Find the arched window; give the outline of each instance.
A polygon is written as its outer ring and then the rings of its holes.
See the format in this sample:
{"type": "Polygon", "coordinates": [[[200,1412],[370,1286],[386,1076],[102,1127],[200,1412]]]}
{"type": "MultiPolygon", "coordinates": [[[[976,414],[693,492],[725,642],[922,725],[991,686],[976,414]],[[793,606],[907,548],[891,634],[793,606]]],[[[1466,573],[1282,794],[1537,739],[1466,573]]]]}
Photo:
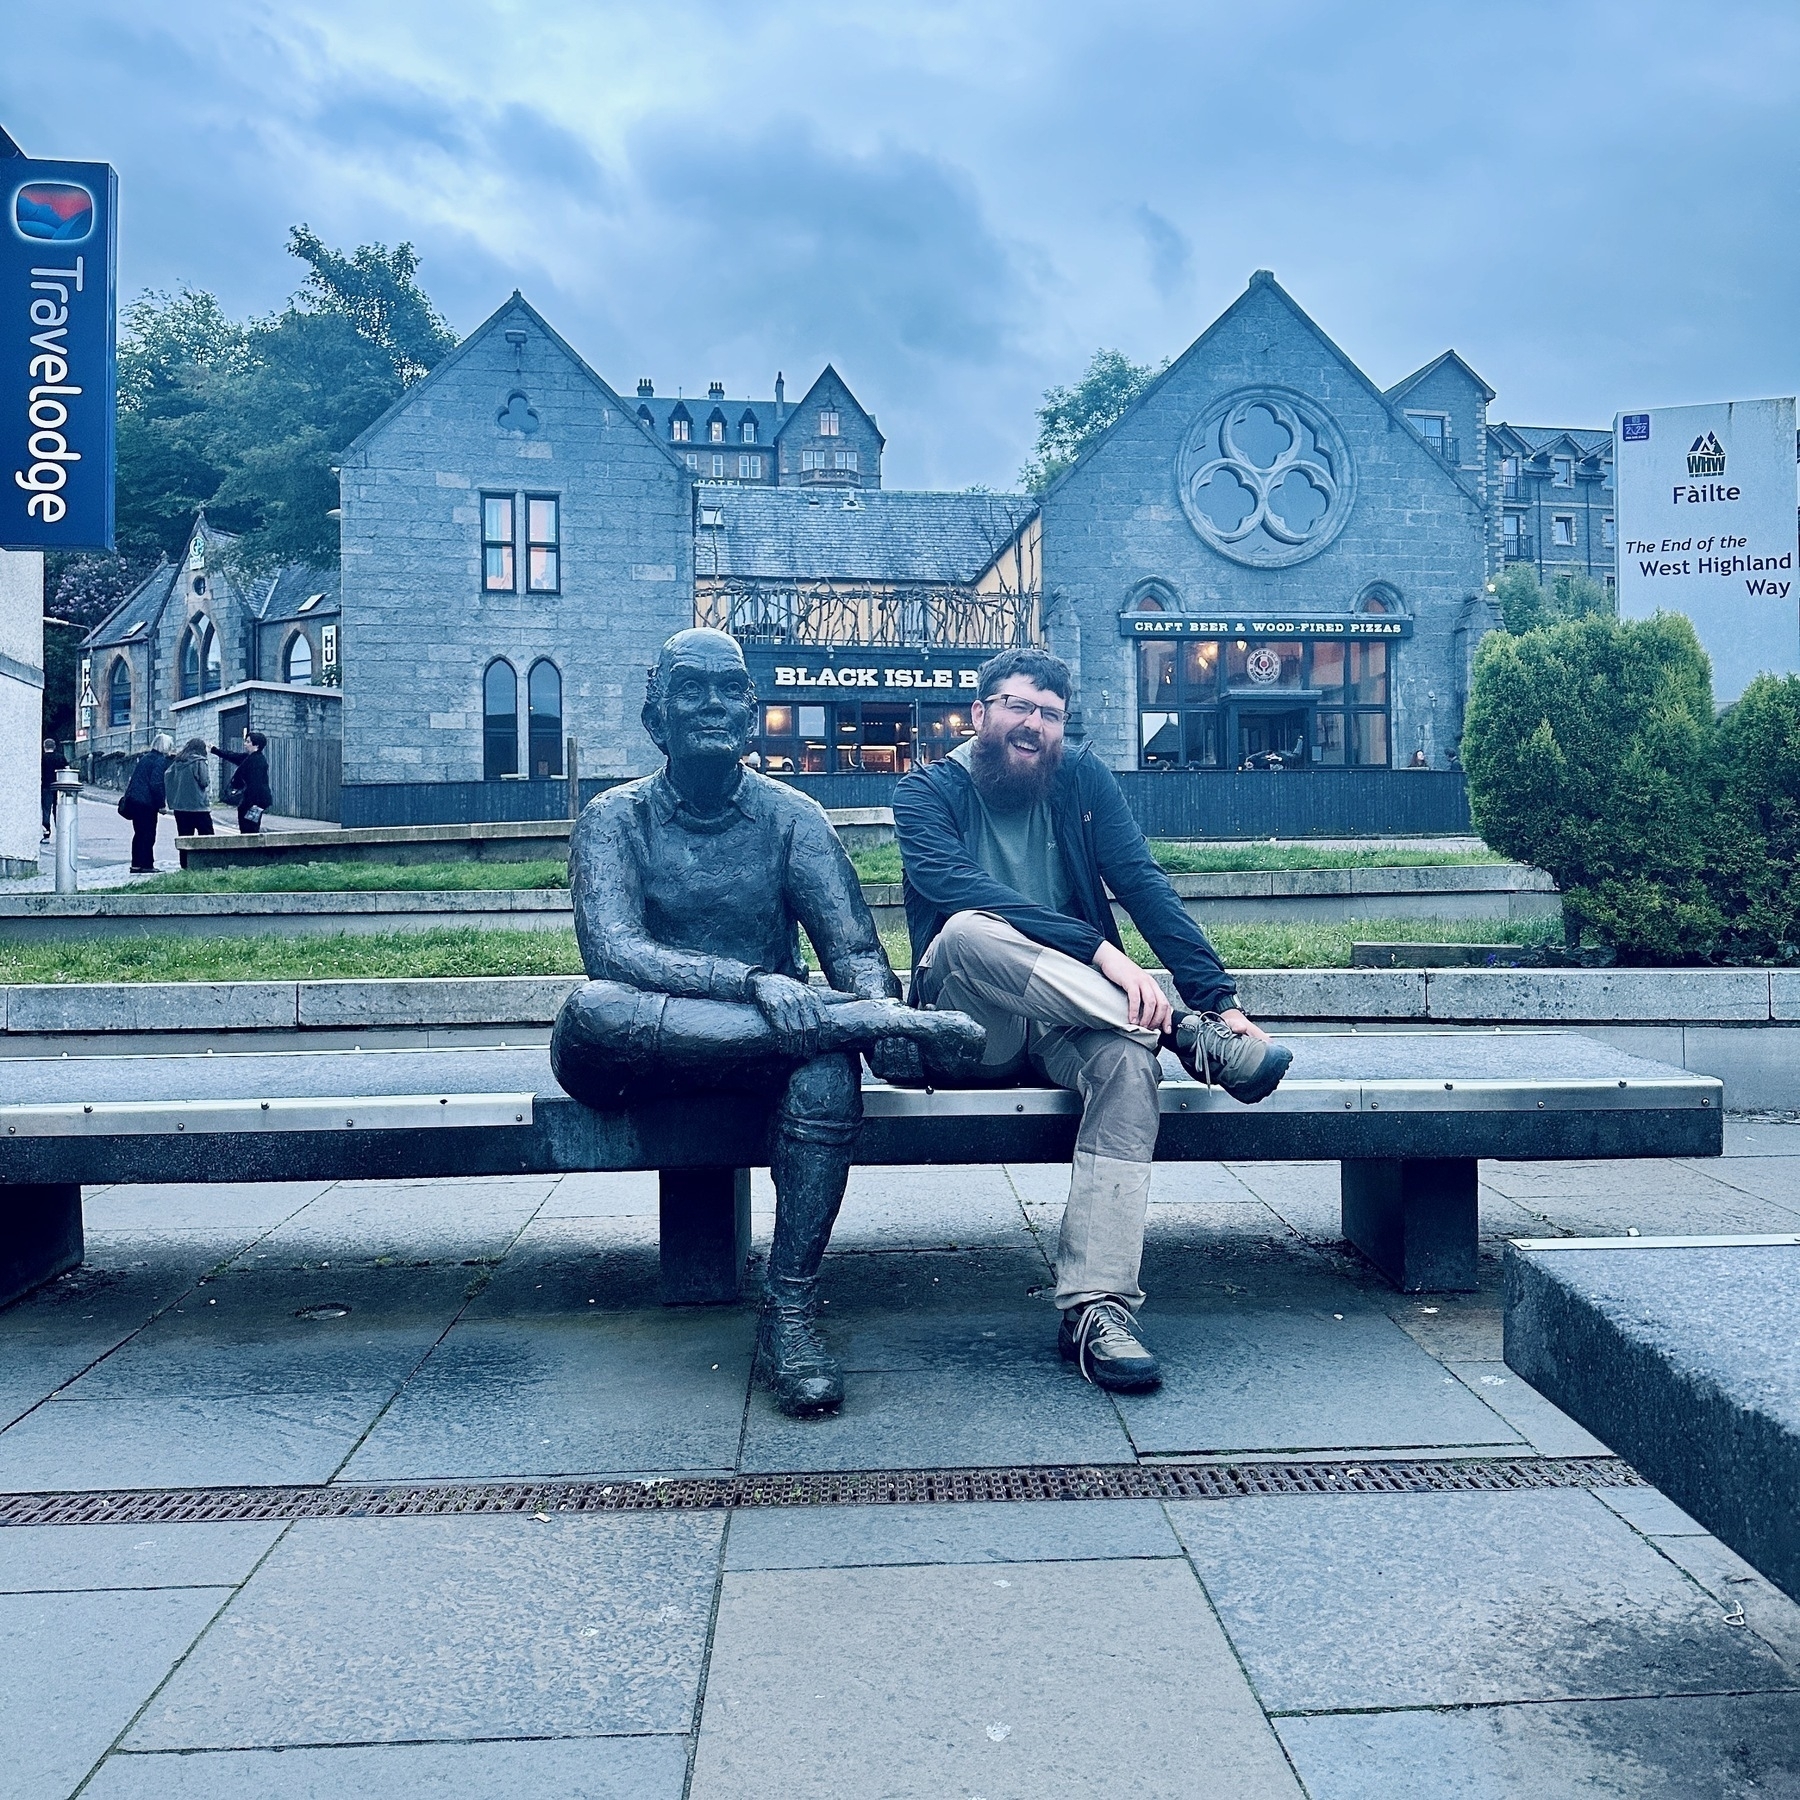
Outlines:
{"type": "Polygon", "coordinates": [[[107,712],[109,728],[128,727],[131,721],[132,685],[130,669],[126,658],[120,655],[112,663],[107,680],[107,712]]]}
{"type": "Polygon", "coordinates": [[[483,682],[483,723],[484,779],[494,780],[518,773],[517,675],[512,665],[502,658],[488,665],[483,682]]]}
{"type": "Polygon", "coordinates": [[[536,662],[530,669],[528,681],[529,729],[529,774],[534,778],[559,777],[563,773],[562,682],[556,666],[546,659],[536,662]]]}
{"type": "Polygon", "coordinates": [[[210,620],[203,613],[194,618],[183,633],[178,652],[179,698],[186,699],[217,691],[222,687],[222,655],[217,635],[210,620]]]}
{"type": "Polygon", "coordinates": [[[304,632],[296,632],[287,644],[284,656],[283,678],[288,684],[307,685],[312,682],[314,662],[310,640],[304,632]]]}
{"type": "Polygon", "coordinates": [[[1371,585],[1359,596],[1356,606],[1357,612],[1367,615],[1400,615],[1404,613],[1404,607],[1396,590],[1386,583],[1380,582],[1371,585]]]}
{"type": "Polygon", "coordinates": [[[1167,584],[1159,581],[1143,582],[1131,592],[1122,611],[1126,613],[1175,613],[1180,611],[1179,600],[1167,584]]]}

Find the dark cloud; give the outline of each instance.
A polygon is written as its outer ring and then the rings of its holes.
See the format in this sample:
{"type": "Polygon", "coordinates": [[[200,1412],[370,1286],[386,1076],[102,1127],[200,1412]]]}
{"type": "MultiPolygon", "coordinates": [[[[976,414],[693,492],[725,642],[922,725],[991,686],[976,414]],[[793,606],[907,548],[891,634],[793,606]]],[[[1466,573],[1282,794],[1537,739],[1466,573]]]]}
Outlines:
{"type": "Polygon", "coordinates": [[[1187,287],[1192,270],[1193,248],[1188,236],[1148,204],[1141,204],[1134,210],[1133,219],[1148,250],[1151,278],[1158,292],[1166,299],[1173,298],[1187,287]]]}

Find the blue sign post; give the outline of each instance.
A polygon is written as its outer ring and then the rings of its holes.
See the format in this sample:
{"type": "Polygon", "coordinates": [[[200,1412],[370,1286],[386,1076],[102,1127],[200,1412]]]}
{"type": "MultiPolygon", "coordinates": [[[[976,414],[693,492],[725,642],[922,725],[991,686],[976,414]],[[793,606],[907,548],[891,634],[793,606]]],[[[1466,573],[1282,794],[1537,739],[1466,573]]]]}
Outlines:
{"type": "Polygon", "coordinates": [[[117,180],[110,165],[0,156],[0,407],[0,549],[110,550],[114,539],[116,351],[115,294],[117,180]]]}

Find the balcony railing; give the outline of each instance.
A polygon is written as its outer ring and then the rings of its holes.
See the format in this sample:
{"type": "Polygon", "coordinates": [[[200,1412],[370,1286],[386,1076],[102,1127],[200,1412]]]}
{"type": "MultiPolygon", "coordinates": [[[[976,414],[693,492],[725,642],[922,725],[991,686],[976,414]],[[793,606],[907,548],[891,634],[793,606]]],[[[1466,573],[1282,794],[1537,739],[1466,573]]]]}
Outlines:
{"type": "Polygon", "coordinates": [[[789,584],[701,577],[696,582],[695,616],[697,625],[723,630],[747,643],[928,649],[1016,647],[1041,642],[1041,595],[1037,592],[988,592],[965,585],[814,581],[789,584]]]}
{"type": "Polygon", "coordinates": [[[1535,560],[1535,541],[1530,535],[1521,534],[1503,536],[1502,543],[1503,559],[1508,562],[1535,560]]]}

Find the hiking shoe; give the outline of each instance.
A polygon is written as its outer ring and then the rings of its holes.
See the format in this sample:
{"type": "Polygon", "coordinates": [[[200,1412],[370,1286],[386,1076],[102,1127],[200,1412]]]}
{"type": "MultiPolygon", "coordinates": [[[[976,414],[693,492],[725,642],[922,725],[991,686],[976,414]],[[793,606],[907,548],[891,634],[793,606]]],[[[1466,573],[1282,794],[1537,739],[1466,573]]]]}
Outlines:
{"type": "Polygon", "coordinates": [[[770,1388],[780,1410],[791,1417],[806,1417],[837,1410],[844,1397],[843,1369],[827,1350],[817,1328],[813,1303],[783,1304],[771,1299],[766,1303],[759,1327],[755,1366],[756,1378],[770,1388]]]}
{"type": "Polygon", "coordinates": [[[1084,1379],[1111,1390],[1128,1392],[1149,1390],[1161,1384],[1158,1360],[1143,1342],[1129,1309],[1118,1301],[1104,1300],[1089,1303],[1072,1316],[1065,1315],[1058,1333],[1058,1349],[1063,1359],[1075,1362],[1084,1379]]]}
{"type": "Polygon", "coordinates": [[[1292,1053],[1286,1046],[1233,1032],[1215,1013],[1189,1012],[1175,1026],[1173,1047],[1179,1060],[1191,1078],[1209,1087],[1219,1086],[1241,1103],[1254,1104],[1271,1095],[1291,1065],[1292,1053]]]}

